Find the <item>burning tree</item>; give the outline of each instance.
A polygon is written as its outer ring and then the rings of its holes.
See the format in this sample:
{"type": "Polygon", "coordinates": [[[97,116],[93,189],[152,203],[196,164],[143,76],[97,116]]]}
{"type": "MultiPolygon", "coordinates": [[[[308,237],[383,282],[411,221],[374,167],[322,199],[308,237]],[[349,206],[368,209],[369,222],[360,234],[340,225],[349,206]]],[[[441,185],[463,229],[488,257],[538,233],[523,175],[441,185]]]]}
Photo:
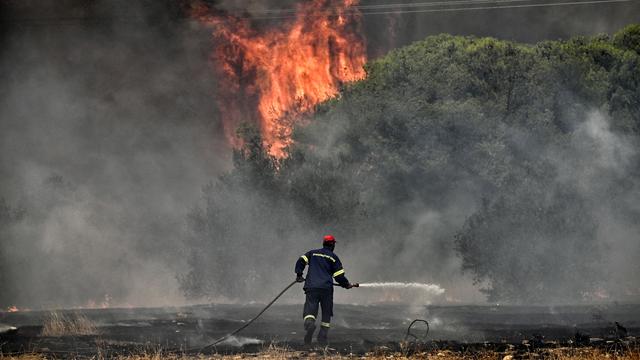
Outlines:
{"type": "Polygon", "coordinates": [[[235,131],[239,124],[246,121],[258,124],[265,142],[269,147],[271,154],[280,157],[284,156],[284,150],[291,142],[292,125],[286,121],[287,115],[308,111],[317,104],[337,94],[343,83],[362,79],[365,75],[363,67],[366,61],[366,51],[364,41],[360,34],[360,16],[354,7],[358,0],[315,0],[297,3],[292,19],[284,19],[284,25],[257,29],[250,18],[222,12],[209,8],[202,3],[192,4],[192,15],[213,29],[212,35],[215,49],[212,55],[213,66],[221,81],[220,91],[217,100],[222,110],[226,134],[231,144],[238,146],[241,139],[235,136],[235,131]]]}

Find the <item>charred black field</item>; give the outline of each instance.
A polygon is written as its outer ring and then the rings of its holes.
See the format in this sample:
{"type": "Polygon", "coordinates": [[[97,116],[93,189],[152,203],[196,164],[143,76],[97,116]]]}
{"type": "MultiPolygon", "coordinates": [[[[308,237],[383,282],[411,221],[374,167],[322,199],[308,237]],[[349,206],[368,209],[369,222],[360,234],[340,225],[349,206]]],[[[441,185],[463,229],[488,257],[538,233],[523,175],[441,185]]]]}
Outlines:
{"type": "MultiPolygon", "coordinates": [[[[418,345],[421,349],[463,351],[501,351],[512,349],[524,351],[541,348],[578,347],[591,346],[606,350],[637,348],[636,340],[640,333],[640,306],[619,304],[592,306],[529,307],[525,306],[438,306],[369,305],[365,306],[340,304],[335,307],[336,314],[330,334],[330,347],[340,354],[365,354],[374,351],[399,351],[418,345]],[[430,328],[425,338],[426,327],[418,323],[411,331],[416,337],[406,337],[408,324],[415,318],[428,320],[430,328]]],[[[0,353],[6,355],[21,353],[34,353],[59,357],[92,356],[99,352],[115,356],[157,351],[193,354],[255,353],[270,345],[282,346],[292,350],[305,350],[302,340],[300,305],[275,305],[256,322],[240,334],[213,348],[204,348],[216,339],[235,330],[261,309],[262,305],[200,305],[176,308],[94,309],[60,311],[56,313],[71,318],[85,317],[93,326],[92,334],[74,334],[72,329],[58,335],[43,336],[44,327],[51,318],[51,311],[36,311],[1,313],[0,322],[18,328],[0,333],[0,353]]]]}

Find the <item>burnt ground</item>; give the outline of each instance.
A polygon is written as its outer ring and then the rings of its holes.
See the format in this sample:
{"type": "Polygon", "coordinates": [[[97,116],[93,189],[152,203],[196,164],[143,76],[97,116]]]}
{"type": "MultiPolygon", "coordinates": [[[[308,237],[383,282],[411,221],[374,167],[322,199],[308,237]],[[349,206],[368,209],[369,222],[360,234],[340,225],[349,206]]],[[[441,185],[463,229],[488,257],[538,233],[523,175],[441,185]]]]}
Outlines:
{"type": "MultiPolygon", "coordinates": [[[[637,346],[635,338],[640,338],[640,305],[559,306],[554,307],[484,306],[458,306],[346,305],[336,304],[330,334],[331,347],[338,352],[360,354],[382,348],[399,350],[410,322],[417,318],[429,320],[430,330],[425,341],[421,341],[422,347],[432,349],[448,349],[456,351],[481,350],[502,351],[506,348],[524,348],[590,345],[598,347],[637,346]],[[615,322],[627,329],[616,328],[615,322]]],[[[27,352],[49,353],[58,357],[94,354],[99,351],[103,354],[127,354],[157,350],[193,353],[222,353],[255,352],[267,345],[274,344],[303,350],[302,337],[301,305],[275,305],[237,338],[233,338],[213,348],[201,349],[206,345],[238,328],[262,309],[262,305],[202,305],[176,308],[95,309],[61,311],[67,315],[83,314],[97,326],[99,334],[95,335],[45,337],[41,335],[43,321],[51,313],[47,311],[34,311],[11,313],[0,313],[0,324],[17,327],[17,330],[8,331],[0,325],[0,354],[27,352]]],[[[413,331],[419,336],[425,332],[426,326],[417,323],[413,331]]]]}

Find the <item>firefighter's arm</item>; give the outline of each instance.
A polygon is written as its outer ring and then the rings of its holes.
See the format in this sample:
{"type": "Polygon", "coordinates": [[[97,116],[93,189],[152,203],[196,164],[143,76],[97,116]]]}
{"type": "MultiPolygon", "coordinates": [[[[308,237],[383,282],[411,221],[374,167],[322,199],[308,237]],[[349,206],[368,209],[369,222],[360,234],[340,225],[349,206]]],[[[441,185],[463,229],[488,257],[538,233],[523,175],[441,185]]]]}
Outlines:
{"type": "Polygon", "coordinates": [[[299,283],[300,282],[304,281],[304,278],[302,276],[304,269],[308,263],[309,261],[307,254],[305,254],[298,258],[298,259],[295,266],[296,279],[299,283]]]}
{"type": "Polygon", "coordinates": [[[345,271],[339,259],[335,259],[337,260],[334,264],[334,270],[333,277],[338,284],[342,287],[347,289],[352,287],[345,275],[345,271]]]}

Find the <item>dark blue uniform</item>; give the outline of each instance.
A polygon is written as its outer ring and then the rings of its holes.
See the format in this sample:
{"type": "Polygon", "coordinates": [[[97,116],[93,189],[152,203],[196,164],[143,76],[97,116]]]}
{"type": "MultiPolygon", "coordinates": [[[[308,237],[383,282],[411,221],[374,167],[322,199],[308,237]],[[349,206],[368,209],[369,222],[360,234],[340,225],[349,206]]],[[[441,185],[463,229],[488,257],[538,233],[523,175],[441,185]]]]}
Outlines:
{"type": "Polygon", "coordinates": [[[332,315],[333,301],[333,286],[334,280],[343,287],[349,287],[349,282],[346,277],[340,259],[328,247],[309,251],[300,257],[296,263],[295,271],[298,276],[302,276],[305,266],[309,266],[304,286],[306,297],[303,313],[305,321],[311,319],[315,322],[318,312],[319,304],[322,308],[321,332],[318,335],[319,341],[326,342],[327,331],[330,326],[330,320],[332,315]]]}

